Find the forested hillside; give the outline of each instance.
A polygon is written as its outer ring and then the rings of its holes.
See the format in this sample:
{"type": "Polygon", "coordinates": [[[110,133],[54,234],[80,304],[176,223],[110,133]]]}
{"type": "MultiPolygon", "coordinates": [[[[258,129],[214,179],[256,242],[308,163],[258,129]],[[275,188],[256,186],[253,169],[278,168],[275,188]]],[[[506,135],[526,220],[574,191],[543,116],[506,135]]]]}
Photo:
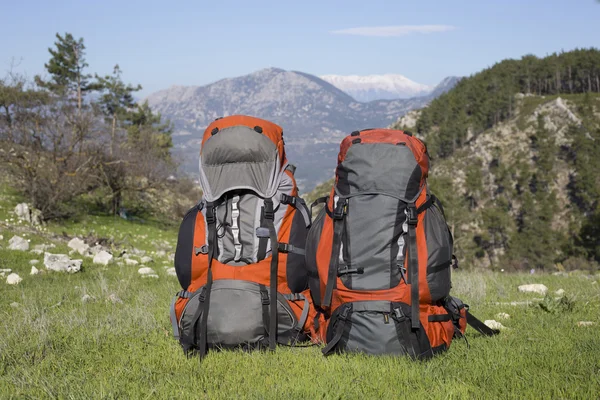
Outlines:
{"type": "MultiPolygon", "coordinates": [[[[597,269],[600,261],[600,121],[600,51],[590,49],[557,54],[541,59],[529,55],[519,60],[505,60],[486,70],[463,80],[453,89],[410,118],[401,119],[394,128],[414,130],[427,143],[432,159],[430,186],[445,205],[447,218],[455,237],[456,251],[466,267],[475,266],[509,270],[521,269],[597,269]]],[[[311,199],[327,194],[333,182],[328,181],[306,197],[311,199]]]]}

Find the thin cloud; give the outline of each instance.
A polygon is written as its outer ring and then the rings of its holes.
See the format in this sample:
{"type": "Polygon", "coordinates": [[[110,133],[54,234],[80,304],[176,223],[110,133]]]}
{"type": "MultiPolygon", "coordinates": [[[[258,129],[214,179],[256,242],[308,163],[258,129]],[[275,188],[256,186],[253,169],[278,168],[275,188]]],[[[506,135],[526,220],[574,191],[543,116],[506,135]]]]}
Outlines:
{"type": "Polygon", "coordinates": [[[413,34],[426,34],[444,32],[455,30],[456,27],[449,25],[399,25],[397,26],[362,27],[351,28],[331,31],[332,34],[341,35],[351,35],[373,37],[398,37],[413,34]]]}

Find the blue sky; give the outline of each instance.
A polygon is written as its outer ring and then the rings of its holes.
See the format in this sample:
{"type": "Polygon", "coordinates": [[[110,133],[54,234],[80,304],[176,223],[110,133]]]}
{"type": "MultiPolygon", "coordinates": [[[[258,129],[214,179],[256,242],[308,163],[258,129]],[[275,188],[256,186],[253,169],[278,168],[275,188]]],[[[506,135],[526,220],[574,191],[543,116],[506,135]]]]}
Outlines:
{"type": "Polygon", "coordinates": [[[450,75],[468,75],[505,58],[517,58],[528,53],[539,55],[581,47],[600,47],[600,3],[596,0],[522,0],[426,1],[334,0],[262,1],[222,0],[204,1],[104,0],[54,1],[0,0],[0,77],[9,69],[13,58],[17,63],[17,71],[32,76],[42,72],[56,32],[70,32],[85,40],[90,71],[104,75],[111,72],[114,64],[120,64],[127,82],[143,84],[143,95],[174,85],[199,85],[273,66],[316,74],[360,74],[400,73],[420,83],[433,84],[450,75]]]}

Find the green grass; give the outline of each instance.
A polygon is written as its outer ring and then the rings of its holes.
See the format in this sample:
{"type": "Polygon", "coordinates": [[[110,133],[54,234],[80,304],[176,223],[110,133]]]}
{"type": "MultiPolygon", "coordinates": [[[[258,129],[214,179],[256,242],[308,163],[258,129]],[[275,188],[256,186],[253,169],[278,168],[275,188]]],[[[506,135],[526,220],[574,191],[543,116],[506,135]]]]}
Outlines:
{"type": "MultiPolygon", "coordinates": [[[[600,277],[575,274],[568,276],[459,272],[454,275],[454,293],[470,305],[473,313],[483,319],[493,319],[498,312],[510,313],[511,319],[501,322],[510,329],[493,338],[482,337],[471,329],[467,331],[468,346],[464,340],[455,341],[449,351],[428,362],[414,362],[405,358],[352,355],[322,357],[318,347],[277,349],[276,353],[213,352],[200,364],[197,358],[187,359],[171,335],[168,308],[172,295],[179,289],[176,278],[168,276],[163,267],[170,264],[166,258],[155,257],[154,267],[160,279],[141,279],[135,266],[95,266],[87,258],[82,272],[75,274],[46,273],[30,277],[29,260],[43,258],[32,254],[5,250],[13,229],[0,224],[0,232],[5,238],[0,243],[0,268],[11,268],[24,279],[19,285],[10,286],[0,281],[0,398],[133,398],[251,398],[326,399],[431,398],[435,399],[508,398],[597,398],[600,391],[600,277]],[[497,302],[524,301],[537,296],[517,292],[517,286],[524,283],[544,283],[552,292],[561,288],[574,298],[573,309],[550,313],[537,306],[496,305],[497,302]],[[595,321],[592,327],[577,327],[577,321],[595,321]],[[80,298],[86,293],[95,301],[83,303],[80,298]],[[117,296],[123,303],[109,301],[110,296],[117,296]]],[[[49,226],[47,232],[29,235],[33,243],[50,243],[43,235],[64,230],[85,234],[91,230],[140,249],[155,250],[154,240],[167,240],[174,246],[177,230],[164,229],[151,223],[138,224],[111,218],[92,216],[80,222],[49,226]]],[[[15,198],[5,196],[0,213],[3,222],[15,198]]],[[[56,240],[57,247],[53,252],[66,251],[64,241],[56,240]]]]}

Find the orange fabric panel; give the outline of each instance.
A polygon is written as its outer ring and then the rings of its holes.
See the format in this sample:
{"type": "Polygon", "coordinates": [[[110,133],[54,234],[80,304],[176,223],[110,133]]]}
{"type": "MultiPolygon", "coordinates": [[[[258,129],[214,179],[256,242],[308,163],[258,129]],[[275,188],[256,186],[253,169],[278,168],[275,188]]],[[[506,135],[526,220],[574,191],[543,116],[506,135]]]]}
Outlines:
{"type": "MultiPolygon", "coordinates": [[[[206,228],[204,216],[200,210],[196,216],[194,231],[194,235],[192,251],[191,276],[191,282],[190,287],[205,274],[208,267],[208,254],[202,254],[194,255],[194,248],[199,248],[206,244],[206,228]]],[[[204,277],[204,282],[206,281],[206,277],[204,277]]]]}
{"type": "Polygon", "coordinates": [[[189,299],[180,297],[176,300],[175,307],[175,313],[177,320],[178,323],[180,319],[184,309],[189,299]]]}
{"type": "Polygon", "coordinates": [[[212,132],[216,127],[220,130],[235,126],[245,126],[253,129],[256,125],[262,127],[262,134],[268,137],[276,146],[278,150],[282,166],[287,162],[285,152],[283,138],[283,129],[278,125],[272,122],[251,116],[237,115],[233,115],[213,121],[206,129],[203,136],[201,147],[202,148],[205,142],[212,137],[212,132]]]}
{"type": "Polygon", "coordinates": [[[420,305],[420,320],[429,339],[432,347],[437,347],[445,343],[448,349],[449,348],[453,339],[454,331],[454,327],[452,321],[434,322],[429,322],[428,317],[431,315],[445,315],[448,313],[442,306],[420,305]]]}
{"type": "MultiPolygon", "coordinates": [[[[427,304],[431,303],[431,295],[427,281],[427,275],[428,253],[425,231],[425,224],[424,219],[427,211],[424,211],[418,215],[418,221],[416,229],[419,276],[419,298],[421,304],[427,304]]],[[[427,201],[427,195],[426,190],[422,190],[416,202],[416,206],[417,208],[427,201]]],[[[410,276],[410,271],[408,273],[410,276]]]]}

